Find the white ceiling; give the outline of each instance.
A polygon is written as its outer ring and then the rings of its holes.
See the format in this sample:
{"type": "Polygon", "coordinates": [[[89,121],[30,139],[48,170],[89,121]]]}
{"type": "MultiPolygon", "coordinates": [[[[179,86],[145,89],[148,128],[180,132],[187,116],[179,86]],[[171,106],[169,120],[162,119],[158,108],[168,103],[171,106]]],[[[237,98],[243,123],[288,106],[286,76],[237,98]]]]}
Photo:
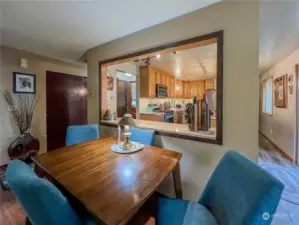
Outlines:
{"type": "MultiPolygon", "coordinates": [[[[75,1],[16,1],[4,1],[0,0],[0,10],[1,44],[43,55],[59,58],[73,60],[78,60],[86,50],[104,43],[168,20],[214,3],[222,0],[153,0],[149,1],[141,0],[103,0],[91,1],[87,0],[75,1]]],[[[269,69],[299,47],[299,0],[262,0],[260,3],[260,72],[263,73],[269,69]]]]}
{"type": "Polygon", "coordinates": [[[141,0],[100,0],[94,1],[82,0],[80,1],[50,1],[44,2],[30,1],[9,1],[1,2],[1,31],[2,37],[1,44],[20,49],[44,55],[68,59],[78,60],[85,51],[96,46],[154,25],[220,1],[221,0],[153,0],[149,1],[141,0]]]}
{"type": "Polygon", "coordinates": [[[269,1],[271,0],[266,1],[264,0],[260,2],[260,73],[262,74],[286,57],[298,48],[299,48],[299,0],[269,1]]]}
{"type": "Polygon", "coordinates": [[[117,71],[117,77],[119,80],[131,82],[134,81],[136,81],[136,75],[134,75],[130,73],[120,72],[122,71],[117,71]]]}
{"type": "Polygon", "coordinates": [[[217,43],[187,50],[181,51],[175,54],[172,53],[168,54],[162,55],[158,58],[151,59],[151,67],[157,68],[170,74],[177,77],[178,79],[185,80],[199,80],[209,78],[216,76],[217,68],[217,43]]]}

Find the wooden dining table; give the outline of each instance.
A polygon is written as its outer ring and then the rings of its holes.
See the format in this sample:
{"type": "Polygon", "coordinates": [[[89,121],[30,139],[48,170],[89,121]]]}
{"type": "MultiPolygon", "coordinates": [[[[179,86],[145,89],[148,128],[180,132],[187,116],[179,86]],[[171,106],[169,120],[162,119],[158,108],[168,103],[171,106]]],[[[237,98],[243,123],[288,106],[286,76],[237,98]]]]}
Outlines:
{"type": "Polygon", "coordinates": [[[179,161],[182,157],[181,153],[171,151],[157,147],[145,145],[143,150],[130,154],[119,154],[111,151],[111,146],[117,142],[116,138],[112,137],[102,137],[98,139],[65,147],[39,155],[33,159],[36,164],[36,170],[43,173],[50,178],[59,189],[63,189],[65,193],[78,201],[96,221],[109,225],[122,224],[126,224],[130,219],[168,176],[172,173],[175,192],[177,198],[182,198],[182,191],[179,161]]]}

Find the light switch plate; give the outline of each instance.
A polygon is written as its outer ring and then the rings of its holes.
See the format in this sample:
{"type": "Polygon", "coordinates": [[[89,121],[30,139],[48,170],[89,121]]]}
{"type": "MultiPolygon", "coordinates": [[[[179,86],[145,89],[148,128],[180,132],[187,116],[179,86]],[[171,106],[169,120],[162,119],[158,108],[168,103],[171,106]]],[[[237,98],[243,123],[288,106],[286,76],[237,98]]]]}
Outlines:
{"type": "Polygon", "coordinates": [[[28,64],[27,59],[23,58],[21,58],[20,66],[23,68],[27,68],[28,66],[28,64]]]}

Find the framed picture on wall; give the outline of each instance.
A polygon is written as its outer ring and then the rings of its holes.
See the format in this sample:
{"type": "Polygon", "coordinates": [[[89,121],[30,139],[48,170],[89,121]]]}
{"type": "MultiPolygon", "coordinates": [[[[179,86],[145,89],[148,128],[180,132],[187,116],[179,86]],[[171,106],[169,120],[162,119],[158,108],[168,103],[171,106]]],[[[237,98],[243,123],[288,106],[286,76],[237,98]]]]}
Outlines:
{"type": "Polygon", "coordinates": [[[34,94],[36,93],[36,76],[33,74],[29,74],[18,72],[13,72],[13,92],[15,93],[34,94]]]}
{"type": "Polygon", "coordinates": [[[113,90],[113,77],[107,77],[107,90],[113,90]]]}
{"type": "Polygon", "coordinates": [[[275,101],[275,105],[276,107],[285,108],[287,107],[287,75],[284,75],[274,80],[274,85],[275,101]]]}

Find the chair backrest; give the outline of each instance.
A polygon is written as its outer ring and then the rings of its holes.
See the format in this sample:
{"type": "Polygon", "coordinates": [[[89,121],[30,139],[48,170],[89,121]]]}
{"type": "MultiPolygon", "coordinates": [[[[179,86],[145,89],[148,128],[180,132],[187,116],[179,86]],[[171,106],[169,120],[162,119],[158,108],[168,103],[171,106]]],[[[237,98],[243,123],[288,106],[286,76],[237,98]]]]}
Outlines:
{"type": "Polygon", "coordinates": [[[134,127],[130,127],[130,132],[132,133],[131,140],[132,141],[138,142],[149,145],[153,145],[155,131],[154,130],[146,129],[142,129],[134,127]]]}
{"type": "Polygon", "coordinates": [[[209,209],[216,219],[219,225],[270,225],[279,203],[284,186],[281,182],[266,171],[251,161],[247,159],[237,152],[229,151],[224,156],[216,168],[207,184],[199,201],[204,206],[209,209]]]}
{"type": "Polygon", "coordinates": [[[96,124],[92,124],[88,125],[78,125],[70,126],[67,128],[66,141],[66,146],[71,145],[99,138],[99,126],[96,124]]]}
{"type": "Polygon", "coordinates": [[[8,165],[6,176],[8,185],[17,199],[25,210],[29,219],[33,225],[62,225],[60,224],[79,225],[82,223],[78,216],[72,208],[66,198],[62,194],[53,184],[46,180],[38,177],[28,165],[21,161],[17,160],[13,160],[8,165]]]}

